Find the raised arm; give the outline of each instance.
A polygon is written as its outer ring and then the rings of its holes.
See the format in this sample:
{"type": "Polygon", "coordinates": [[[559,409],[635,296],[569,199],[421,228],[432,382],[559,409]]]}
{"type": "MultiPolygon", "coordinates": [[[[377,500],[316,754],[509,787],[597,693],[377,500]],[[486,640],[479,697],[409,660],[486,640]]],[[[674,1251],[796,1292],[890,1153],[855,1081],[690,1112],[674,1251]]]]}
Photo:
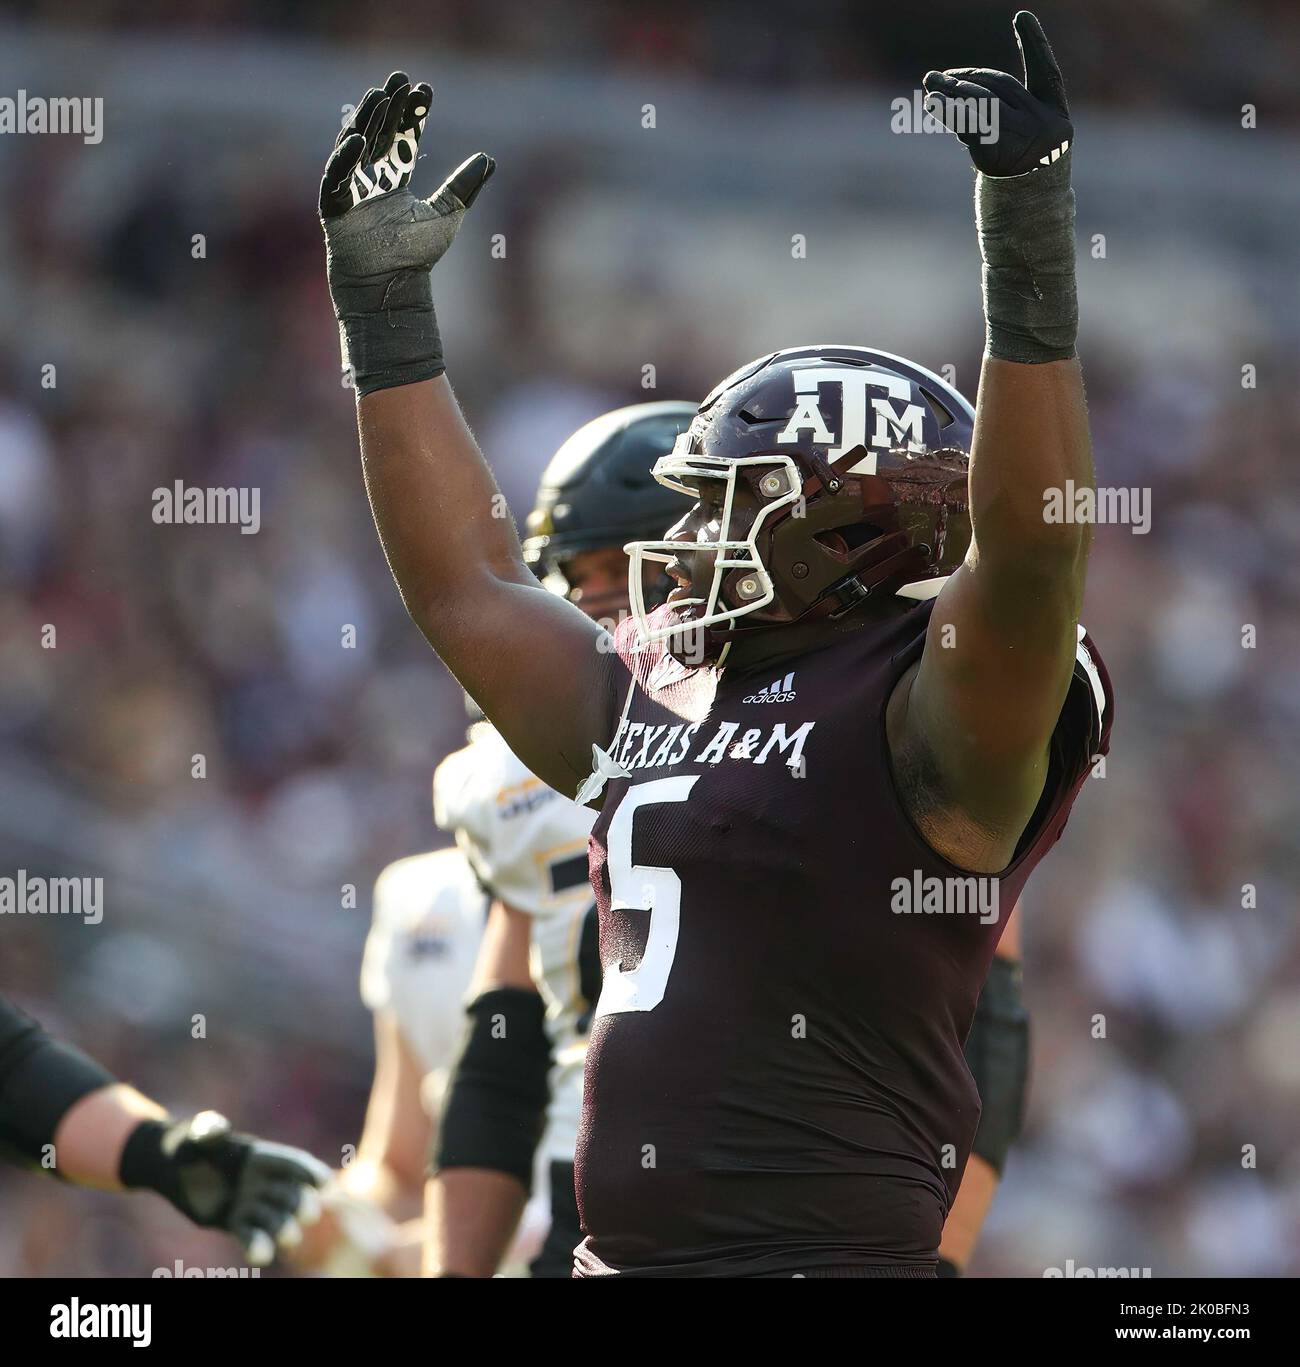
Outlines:
{"type": "Polygon", "coordinates": [[[345,355],[358,394],[358,422],[366,488],[385,553],[407,610],[437,653],[534,774],[569,795],[590,771],[592,744],[602,744],[616,690],[617,665],[600,629],[576,608],[544,590],[524,564],[514,524],[446,379],[428,272],[449,248],[463,217],[494,170],[493,160],[480,152],[463,163],[427,201],[407,190],[431,97],[431,89],[395,72],[382,90],[370,90],[341,134],[322,181],[320,211],[326,234],[329,282],[345,355]]]}
{"type": "MultiPolygon", "coordinates": [[[[965,564],[949,579],[935,604],[921,663],[906,701],[905,745],[924,751],[919,768],[930,771],[933,787],[962,819],[956,849],[964,866],[995,873],[1007,864],[1044,788],[1050,744],[1072,677],[1091,526],[1047,517],[1049,504],[1094,483],[1082,377],[1074,349],[1077,327],[1070,145],[1074,139],[1060,73],[1037,19],[1021,11],[1014,22],[1025,65],[1024,84],[1004,72],[965,68],[926,75],[926,91],[947,101],[981,100],[997,119],[998,137],[986,144],[975,131],[963,136],[979,171],[976,193],[987,323],[987,345],[979,392],[970,474],[973,538],[965,564]]],[[[988,128],[987,117],[972,121],[968,107],[965,128],[988,128]]]]}
{"type": "Polygon", "coordinates": [[[575,607],[542,587],[523,561],[516,531],[492,476],[462,416],[445,375],[429,380],[373,393],[358,400],[358,422],[366,487],[379,535],[406,608],[435,651],[529,769],[557,790],[571,795],[591,769],[591,746],[609,742],[605,733],[615,698],[615,659],[600,628],[575,607]]]}

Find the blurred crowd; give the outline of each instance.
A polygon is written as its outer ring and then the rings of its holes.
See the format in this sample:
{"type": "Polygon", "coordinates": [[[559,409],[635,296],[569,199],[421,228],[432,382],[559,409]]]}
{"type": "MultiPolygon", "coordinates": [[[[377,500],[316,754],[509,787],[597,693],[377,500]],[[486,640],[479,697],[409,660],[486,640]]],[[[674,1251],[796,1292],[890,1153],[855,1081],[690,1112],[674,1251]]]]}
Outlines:
{"type": "MultiPolygon", "coordinates": [[[[107,216],[72,213],[84,147],[28,141],[4,172],[40,192],[3,197],[0,231],[0,872],[105,873],[107,907],[101,927],[8,918],[0,926],[0,988],[170,1106],[222,1108],[239,1125],[312,1148],[331,1164],[358,1134],[369,1080],[368,1022],[354,991],[373,878],[388,860],[443,842],[429,815],[430,770],[464,736],[463,698],[403,613],[371,525],[359,476],[350,392],[342,386],[306,163],[281,181],[235,160],[218,182],[127,157],[107,216]],[[152,494],[175,483],[261,489],[261,531],[156,524],[152,494]]],[[[1207,1274],[1300,1272],[1300,935],[1296,934],[1300,671],[1300,413],[1293,336],[1266,329],[1241,341],[1256,383],[1244,388],[1239,367],[1110,360],[1083,347],[1100,483],[1151,490],[1152,529],[1099,528],[1085,618],[1115,681],[1118,712],[1108,765],[1086,786],[1066,835],[1025,893],[1026,991],[1035,1026],[1030,1118],[972,1271],[1036,1276],[1064,1262],[1207,1274]]],[[[820,5],[793,31],[760,22],[769,6],[626,6],[497,6],[492,28],[473,4],[435,6],[440,35],[498,58],[660,63],[709,79],[854,80],[947,61],[926,45],[931,26],[954,46],[984,5],[931,4],[894,16],[872,43],[844,41],[863,27],[860,6],[820,5]]],[[[580,422],[619,402],[700,395],[760,347],[742,336],[726,354],[656,335],[657,390],[599,356],[561,364],[541,313],[544,212],[510,203],[511,259],[471,301],[478,323],[459,351],[456,310],[442,310],[453,382],[518,516],[549,453],[580,422]]],[[[1291,6],[1095,6],[1129,43],[1159,40],[1153,64],[1107,62],[1097,21],[1044,15],[1083,98],[1195,109],[1210,98],[1240,104],[1228,80],[1244,52],[1266,56],[1265,26],[1296,24],[1291,6]],[[1194,44],[1199,64],[1172,60],[1168,48],[1194,44]]],[[[0,1273],[147,1275],[159,1266],[232,1264],[233,1248],[190,1230],[159,1201],[119,1202],[0,1169],[0,1273]]],[[[196,27],[291,29],[301,5],[198,0],[184,22],[196,27]]],[[[13,6],[32,23],[177,21],[171,7],[107,3],[13,6]]],[[[398,8],[312,6],[318,36],[341,41],[364,23],[408,23],[398,8]]],[[[916,359],[975,375],[979,333],[916,359]]],[[[1297,114],[1295,82],[1271,92],[1297,114]]]]}
{"type": "MultiPolygon", "coordinates": [[[[914,81],[929,67],[994,64],[995,50],[972,62],[981,45],[1011,43],[1009,22],[1016,7],[1001,0],[929,0],[923,5],[896,4],[885,9],[853,0],[824,0],[793,15],[783,0],[663,0],[653,5],[634,0],[508,0],[436,0],[415,13],[382,0],[193,0],[180,8],[164,0],[11,0],[7,8],[18,18],[67,27],[88,24],[126,31],[273,36],[310,31],[337,44],[414,39],[451,51],[526,62],[566,62],[603,74],[621,70],[676,72],[724,83],[763,83],[777,93],[844,82],[914,81]]],[[[1300,121],[1300,102],[1292,55],[1300,44],[1300,10],[1289,0],[1146,0],[1093,0],[1085,6],[1061,0],[1039,0],[1034,7],[1056,47],[1070,53],[1070,89],[1077,99],[1142,112],[1178,110],[1212,115],[1253,101],[1272,118],[1300,121]]]]}

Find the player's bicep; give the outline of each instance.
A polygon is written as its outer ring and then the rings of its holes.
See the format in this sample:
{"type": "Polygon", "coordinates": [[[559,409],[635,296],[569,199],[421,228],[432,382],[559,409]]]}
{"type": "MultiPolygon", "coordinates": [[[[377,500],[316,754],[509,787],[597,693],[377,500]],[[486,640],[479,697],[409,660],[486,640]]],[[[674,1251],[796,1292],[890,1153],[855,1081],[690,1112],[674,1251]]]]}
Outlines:
{"type": "Polygon", "coordinates": [[[1068,565],[1035,565],[1006,576],[982,565],[975,554],[946,583],[933,609],[922,657],[908,702],[909,727],[921,734],[946,787],[965,808],[995,824],[1025,815],[1025,804],[1032,808],[1046,776],[1049,745],[1068,690],[1074,664],[1081,584],[1068,565]]]}
{"type": "Polygon", "coordinates": [[[496,579],[467,602],[454,625],[442,627],[441,653],[445,663],[528,769],[554,789],[571,797],[591,770],[591,746],[608,744],[613,718],[617,715],[619,680],[628,677],[607,633],[575,607],[537,584],[496,579]]]}

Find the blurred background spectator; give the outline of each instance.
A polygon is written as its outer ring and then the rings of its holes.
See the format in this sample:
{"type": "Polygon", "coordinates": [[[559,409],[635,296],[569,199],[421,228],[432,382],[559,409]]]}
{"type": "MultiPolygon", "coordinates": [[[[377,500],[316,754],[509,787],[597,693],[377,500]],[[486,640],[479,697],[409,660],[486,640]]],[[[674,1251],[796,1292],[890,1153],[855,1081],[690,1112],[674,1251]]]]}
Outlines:
{"type": "MultiPolygon", "coordinates": [[[[973,398],[982,339],[968,160],[947,137],[898,134],[892,108],[932,66],[1014,63],[1010,5],[968,0],[900,6],[742,4],[443,3],[421,6],[198,0],[187,4],[17,1],[0,20],[0,95],[103,97],[104,137],[0,135],[0,871],[104,877],[103,924],[13,916],[0,919],[0,987],[132,1082],[177,1107],[208,1106],[335,1162],[360,1129],[371,1047],[355,984],[374,876],[389,860],[441,842],[429,819],[429,772],[465,730],[461,694],[404,616],[367,514],[313,211],[319,172],[345,105],[398,65],[435,83],[435,105],[415,188],[424,192],[479,146],[501,166],[434,285],[453,383],[518,516],[547,457],[575,426],[618,402],[701,395],[746,359],[816,339],[872,343],[949,372],[973,398]],[[261,531],[154,523],[153,492],[177,482],[261,490],[261,531]]],[[[1100,527],[1085,616],[1118,688],[1113,754],[1026,897],[1026,988],[1036,1027],[1031,1113],[972,1272],[1037,1276],[1062,1265],[1151,1266],[1153,1274],[1300,1273],[1300,938],[1296,932],[1300,709],[1299,262],[1294,178],[1300,9],[1284,0],[1109,0],[1037,8],[1062,63],[1076,114],[1083,342],[1100,484],[1151,491],[1151,531],[1100,527]]],[[[234,1251],[149,1201],[119,1202],[0,1170],[0,1274],[148,1275],[156,1266],[229,1264],[234,1251]]]]}

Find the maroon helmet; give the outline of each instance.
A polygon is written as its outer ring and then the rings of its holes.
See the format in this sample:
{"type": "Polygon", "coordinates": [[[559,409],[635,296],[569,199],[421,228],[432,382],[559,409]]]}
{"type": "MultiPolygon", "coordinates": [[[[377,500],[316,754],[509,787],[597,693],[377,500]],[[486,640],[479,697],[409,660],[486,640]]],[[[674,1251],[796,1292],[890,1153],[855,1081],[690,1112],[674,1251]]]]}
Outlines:
{"type": "Polygon", "coordinates": [[[965,398],[942,378],[914,363],[881,351],[846,345],[820,345],[778,351],[737,370],[708,394],[688,429],[652,470],[658,482],[696,499],[711,480],[720,512],[717,538],[699,543],[717,550],[708,596],[674,600],[675,620],[651,625],[640,592],[643,559],[668,562],[687,550],[680,541],[630,542],[632,607],[645,641],[678,636],[687,625],[705,636],[707,658],[717,659],[731,641],[746,633],[845,612],[871,594],[897,593],[916,599],[932,596],[964,557],[970,540],[968,462],[975,413],[965,398]],[[735,506],[740,481],[750,490],[752,513],[735,506]]]}

